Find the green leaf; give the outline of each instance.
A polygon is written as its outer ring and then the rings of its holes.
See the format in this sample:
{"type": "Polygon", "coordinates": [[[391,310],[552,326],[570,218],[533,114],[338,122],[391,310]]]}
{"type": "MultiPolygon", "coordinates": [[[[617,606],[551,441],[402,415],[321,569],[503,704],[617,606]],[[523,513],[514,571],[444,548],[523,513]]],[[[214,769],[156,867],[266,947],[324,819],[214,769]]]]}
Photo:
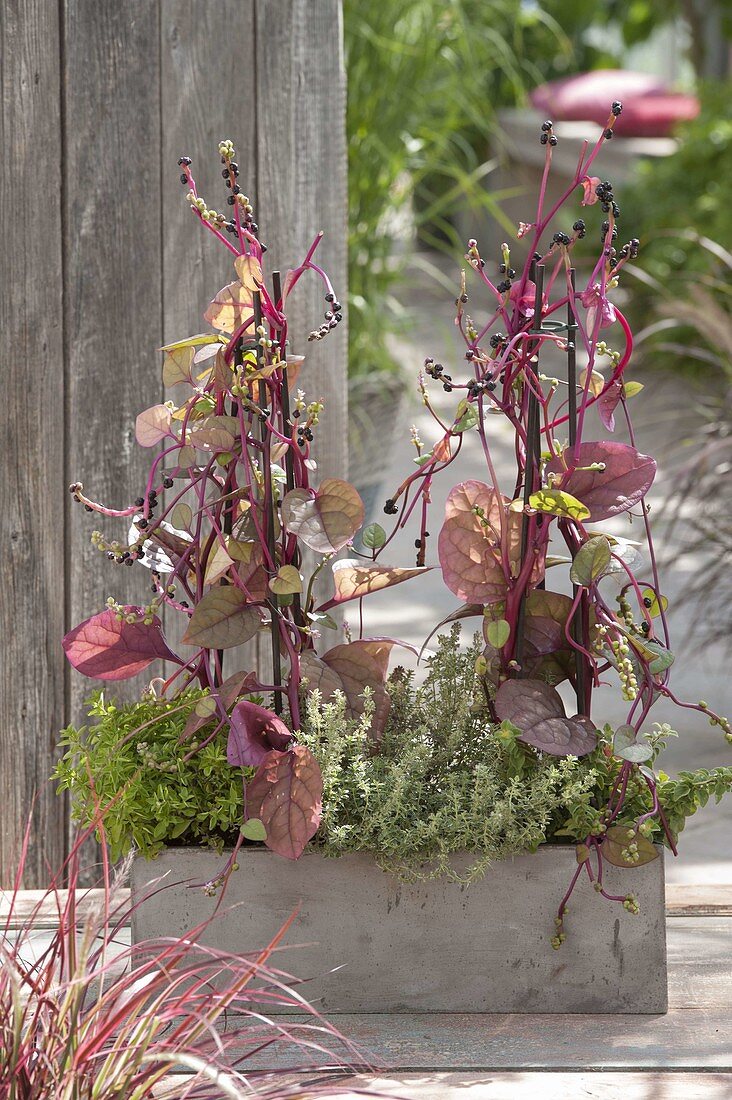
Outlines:
{"type": "Polygon", "coordinates": [[[386,531],[377,523],[371,523],[364,528],[361,536],[363,545],[369,549],[379,549],[384,546],[386,539],[386,531]]]}
{"type": "Polygon", "coordinates": [[[293,565],[282,565],[275,576],[269,580],[269,589],[278,595],[285,596],[298,594],[303,591],[303,585],[302,578],[297,568],[293,565]]]}
{"type": "Polygon", "coordinates": [[[509,639],[511,631],[510,625],[506,619],[498,619],[487,624],[485,628],[485,636],[487,641],[496,649],[501,649],[509,639]]]}
{"type": "Polygon", "coordinates": [[[673,664],[675,658],[673,653],[660,643],[652,639],[644,639],[635,634],[627,634],[628,638],[632,645],[648,662],[649,671],[655,675],[663,672],[673,664]]]}
{"type": "Polygon", "coordinates": [[[624,383],[623,384],[623,396],[627,399],[636,395],[642,391],[644,387],[644,384],[634,381],[629,381],[624,383]]]}
{"type": "Polygon", "coordinates": [[[576,844],[576,855],[577,863],[580,865],[588,860],[590,856],[590,848],[585,844],[576,844]]]}
{"type": "Polygon", "coordinates": [[[628,835],[630,831],[627,825],[618,825],[608,829],[601,847],[602,855],[610,863],[621,868],[635,868],[653,861],[658,858],[659,853],[653,844],[641,834],[634,836],[633,841],[637,846],[639,859],[630,863],[622,854],[627,848],[631,841],[628,835]]]}
{"type": "Polygon", "coordinates": [[[613,741],[613,750],[615,755],[621,758],[634,763],[641,763],[652,758],[653,750],[648,744],[637,743],[637,735],[635,729],[630,725],[625,724],[618,727],[615,733],[613,741]]]}
{"type": "Polygon", "coordinates": [[[198,717],[205,718],[210,717],[216,710],[216,700],[211,696],[205,696],[197,702],[194,708],[194,712],[198,717]]]}
{"type": "Polygon", "coordinates": [[[665,596],[661,595],[659,600],[654,590],[650,587],[642,590],[642,595],[647,611],[651,617],[657,617],[668,609],[668,600],[665,596]]]}
{"type": "Polygon", "coordinates": [[[338,625],[332,616],[326,612],[309,612],[307,618],[312,622],[318,624],[329,629],[338,630],[338,625]]]}
{"type": "Polygon", "coordinates": [[[191,347],[197,347],[212,343],[226,343],[226,340],[217,334],[207,333],[195,335],[179,341],[167,344],[159,349],[164,352],[172,352],[176,350],[191,347]]]}
{"type": "Polygon", "coordinates": [[[452,430],[457,433],[462,433],[475,427],[478,422],[478,411],[476,405],[464,399],[459,403],[456,413],[457,421],[452,430]]]}
{"type": "Polygon", "coordinates": [[[603,575],[611,562],[611,548],[609,540],[605,536],[601,535],[589,539],[582,545],[575,557],[570,570],[570,578],[574,584],[588,587],[603,575]]]}
{"type": "Polygon", "coordinates": [[[647,745],[636,744],[629,746],[618,754],[624,759],[633,763],[639,764],[652,758],[653,754],[652,748],[647,745]]]}
{"type": "Polygon", "coordinates": [[[214,649],[226,649],[242,644],[254,636],[261,625],[261,619],[256,609],[249,604],[245,596],[238,588],[231,586],[222,586],[210,590],[198,603],[190,620],[186,631],[181,641],[185,644],[214,649]]]}
{"type": "Polygon", "coordinates": [[[193,518],[193,513],[191,508],[186,502],[179,502],[172,510],[170,516],[170,522],[175,529],[180,530],[189,531],[191,527],[193,518]]]}
{"type": "Polygon", "coordinates": [[[570,494],[561,490],[551,489],[543,489],[531,495],[529,502],[530,506],[535,510],[575,520],[583,520],[590,517],[590,510],[580,501],[570,494]]]}
{"type": "Polygon", "coordinates": [[[241,825],[240,830],[242,836],[250,841],[265,842],[267,837],[267,831],[261,819],[257,818],[250,818],[241,825]]]}

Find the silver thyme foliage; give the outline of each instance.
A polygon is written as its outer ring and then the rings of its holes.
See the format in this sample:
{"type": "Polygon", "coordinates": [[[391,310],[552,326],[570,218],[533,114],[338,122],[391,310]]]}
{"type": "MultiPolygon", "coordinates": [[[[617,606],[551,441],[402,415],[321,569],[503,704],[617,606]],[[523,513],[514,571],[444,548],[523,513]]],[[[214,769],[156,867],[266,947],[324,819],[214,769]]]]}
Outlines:
{"type": "Polygon", "coordinates": [[[373,701],[367,698],[365,713],[360,719],[348,718],[343,696],[325,702],[316,691],[308,699],[301,738],[320,762],[324,783],[322,824],[315,841],[327,856],[369,849],[383,867],[408,878],[427,878],[442,875],[461,879],[478,877],[490,861],[537,848],[549,835],[569,805],[588,805],[598,782],[595,770],[574,758],[541,757],[518,741],[514,730],[491,722],[476,692],[475,662],[480,652],[478,639],[465,651],[459,649],[459,627],[440,640],[423,685],[415,688],[413,675],[397,668],[389,681],[392,709],[382,741],[376,746],[369,735],[373,701]],[[451,859],[458,851],[469,853],[468,863],[451,859]]]}

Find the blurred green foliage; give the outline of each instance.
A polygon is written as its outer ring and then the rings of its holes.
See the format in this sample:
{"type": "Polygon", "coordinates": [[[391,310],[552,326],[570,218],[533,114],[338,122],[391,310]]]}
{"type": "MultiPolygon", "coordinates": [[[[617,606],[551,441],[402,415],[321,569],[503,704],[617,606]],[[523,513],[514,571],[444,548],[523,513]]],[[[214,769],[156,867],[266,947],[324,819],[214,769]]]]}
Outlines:
{"type": "Polygon", "coordinates": [[[641,339],[645,360],[663,365],[671,354],[686,370],[718,368],[732,380],[732,294],[729,250],[732,245],[732,210],[728,193],[732,170],[732,120],[729,109],[732,83],[708,83],[701,88],[702,109],[697,119],[678,128],[679,149],[669,157],[640,162],[634,186],[623,189],[623,227],[641,238],[641,258],[636,272],[639,282],[626,285],[633,290],[627,311],[638,329],[652,322],[641,339]]]}
{"type": "Polygon", "coordinates": [[[625,186],[623,198],[623,223],[640,237],[644,251],[642,266],[658,278],[669,279],[683,269],[697,271],[709,270],[709,254],[690,241],[686,243],[679,239],[679,232],[690,229],[728,248],[732,242],[732,206],[729,200],[729,181],[732,177],[732,118],[729,105],[732,94],[732,82],[706,84],[701,89],[701,111],[696,120],[680,125],[677,134],[679,142],[677,151],[669,157],[643,160],[639,165],[634,187],[625,186]]]}
{"type": "MultiPolygon", "coordinates": [[[[656,28],[684,16],[689,28],[690,56],[698,75],[713,71],[720,58],[716,47],[730,21],[729,0],[610,0],[600,7],[580,0],[359,0],[344,0],[345,53],[348,82],[347,130],[349,181],[349,371],[352,377],[394,367],[387,349],[387,335],[400,326],[401,310],[392,293],[408,251],[410,227],[424,246],[460,250],[452,219],[458,207],[485,208],[500,221],[502,193],[490,189],[491,153],[500,150],[496,109],[523,104],[528,91],[543,81],[577,72],[623,64],[615,50],[645,41],[656,28]]],[[[683,149],[655,177],[649,165],[635,194],[626,203],[625,225],[647,238],[652,228],[696,224],[712,238],[730,241],[717,164],[730,155],[727,88],[708,87],[702,119],[686,130],[683,149]],[[681,202],[678,187],[686,187],[694,202],[681,202]]],[[[659,248],[658,263],[666,263],[675,246],[659,248]]]]}
{"type": "Polygon", "coordinates": [[[593,13],[580,0],[549,0],[541,5],[510,0],[344,0],[345,53],[348,82],[347,126],[349,182],[349,369],[352,376],[392,366],[384,337],[399,323],[399,307],[390,294],[401,270],[405,236],[404,219],[411,219],[424,244],[458,246],[451,220],[455,207],[464,202],[489,209],[499,220],[501,195],[484,186],[492,166],[488,149],[497,142],[496,108],[521,103],[530,88],[548,78],[613,60],[583,43],[582,32],[589,26],[593,13]]]}

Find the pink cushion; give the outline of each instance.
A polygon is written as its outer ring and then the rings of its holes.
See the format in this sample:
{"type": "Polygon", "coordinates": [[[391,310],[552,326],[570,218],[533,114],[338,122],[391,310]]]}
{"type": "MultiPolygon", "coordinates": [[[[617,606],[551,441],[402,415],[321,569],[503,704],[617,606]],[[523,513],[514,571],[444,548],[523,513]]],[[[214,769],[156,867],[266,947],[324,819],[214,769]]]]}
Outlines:
{"type": "Polygon", "coordinates": [[[593,72],[565,78],[542,85],[532,92],[530,98],[532,105],[543,114],[556,120],[589,120],[601,125],[607,120],[612,102],[619,99],[623,105],[623,111],[616,125],[617,136],[666,136],[678,122],[694,118],[699,113],[699,102],[695,96],[671,93],[661,79],[650,75],[622,70],[598,70],[593,72]]]}

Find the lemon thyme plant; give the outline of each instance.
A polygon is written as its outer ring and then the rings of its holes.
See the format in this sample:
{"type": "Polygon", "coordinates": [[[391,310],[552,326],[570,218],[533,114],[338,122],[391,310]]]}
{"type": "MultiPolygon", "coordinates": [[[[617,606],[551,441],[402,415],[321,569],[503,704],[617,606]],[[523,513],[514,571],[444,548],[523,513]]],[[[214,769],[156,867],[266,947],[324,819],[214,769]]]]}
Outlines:
{"type": "MultiPolygon", "coordinates": [[[[125,539],[111,542],[95,531],[91,540],[114,564],[146,570],[152,595],[144,606],[121,605],[110,596],[106,608],[71,630],[62,642],[70,664],[83,674],[109,683],[129,678],[161,660],[174,668],[159,684],[169,718],[188,712],[178,738],[182,766],[198,753],[200,762],[223,730],[230,773],[246,783],[239,847],[243,839],[260,840],[287,857],[296,858],[319,826],[323,783],[316,759],[291,733],[299,728],[303,679],[327,683],[328,691],[342,690],[354,715],[363,709],[362,691],[370,687],[376,700],[373,728],[376,733],[389,705],[384,685],[392,639],[346,641],[317,656],[313,647],[318,630],[336,627],[326,608],[317,608],[312,584],[324,565],[352,540],[363,522],[364,506],[354,487],[339,478],[326,478],[315,489],[310,482],[317,467],[310,450],[323,406],[295,385],[303,359],[288,352],[287,302],[307,272],[322,280],[325,314],[307,338],[319,342],[342,321],[341,307],[328,277],[313,259],[322,235],[318,234],[300,265],[267,281],[263,268],[265,251],[248,197],[241,191],[234,146],[226,139],[219,146],[229,214],[218,212],[198,194],[189,156],[178,160],[192,214],[231,254],[235,278],[216,295],[204,315],[211,329],[164,346],[163,381],[175,397],[138,414],[135,429],[137,444],[155,451],[145,485],[134,503],[113,509],[91,498],[80,481],[69,486],[74,499],[89,511],[130,521],[125,539]],[[225,654],[262,633],[270,636],[272,674],[224,668],[225,654]],[[163,631],[162,617],[183,619],[180,653],[171,648],[163,631]],[[318,555],[308,576],[302,570],[302,546],[318,555]],[[266,708],[253,700],[253,693],[272,701],[266,708]]],[[[358,576],[341,563],[329,608],[363,594],[358,576]]],[[[421,569],[392,570],[376,567],[370,582],[379,589],[419,574],[421,569]]],[[[142,766],[153,764],[144,754],[150,707],[145,702],[137,707],[134,744],[143,747],[142,766]]],[[[234,865],[236,850],[219,881],[234,865]]]]}

